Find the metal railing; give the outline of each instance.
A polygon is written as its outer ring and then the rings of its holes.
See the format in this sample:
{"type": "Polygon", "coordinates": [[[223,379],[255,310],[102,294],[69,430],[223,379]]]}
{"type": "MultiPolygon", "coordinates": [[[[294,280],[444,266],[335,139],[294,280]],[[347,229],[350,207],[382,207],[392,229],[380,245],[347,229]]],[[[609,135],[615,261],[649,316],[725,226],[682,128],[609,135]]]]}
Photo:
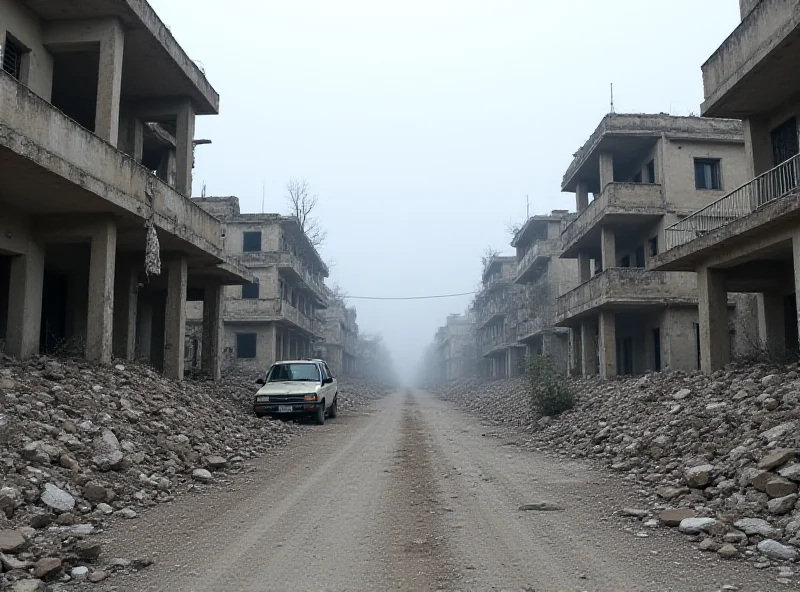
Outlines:
{"type": "Polygon", "coordinates": [[[786,196],[800,187],[800,155],[796,155],[774,168],[759,176],[720,199],[708,205],[665,229],[665,246],[669,249],[685,244],[708,233],[715,231],[738,219],[748,215],[764,205],[786,196]]]}

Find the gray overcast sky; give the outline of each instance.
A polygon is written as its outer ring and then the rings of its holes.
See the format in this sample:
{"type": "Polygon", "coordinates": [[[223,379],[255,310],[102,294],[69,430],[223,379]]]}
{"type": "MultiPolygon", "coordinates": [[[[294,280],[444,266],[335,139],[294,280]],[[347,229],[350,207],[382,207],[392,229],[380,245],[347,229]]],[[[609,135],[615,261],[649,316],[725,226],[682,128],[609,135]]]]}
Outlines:
{"type": "MultiPolygon", "coordinates": [[[[510,252],[506,223],[525,220],[525,194],[530,196],[532,214],[574,207],[574,198],[559,191],[561,178],[573,155],[609,109],[609,83],[613,81],[617,112],[698,113],[702,95],[701,65],[740,22],[737,0],[478,0],[291,0],[149,0],[191,58],[201,63],[222,100],[220,116],[198,118],[197,136],[213,139],[213,145],[197,148],[194,191],[197,196],[205,182],[208,195],[237,195],[244,211],[260,211],[263,181],[266,187],[266,210],[285,213],[284,184],[290,176],[306,177],[320,196],[319,217],[329,234],[322,257],[335,261],[331,279],[353,295],[399,296],[461,292],[473,289],[480,278],[480,256],[487,246],[510,252]]],[[[401,366],[414,363],[448,313],[465,310],[469,297],[436,301],[374,302],[355,300],[362,331],[382,333],[401,366]]]]}

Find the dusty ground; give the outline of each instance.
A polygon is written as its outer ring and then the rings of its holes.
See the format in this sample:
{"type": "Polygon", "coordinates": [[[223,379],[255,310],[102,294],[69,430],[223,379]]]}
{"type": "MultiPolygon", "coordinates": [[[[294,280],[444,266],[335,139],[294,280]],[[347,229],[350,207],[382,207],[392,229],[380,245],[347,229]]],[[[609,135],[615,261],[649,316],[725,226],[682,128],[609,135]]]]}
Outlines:
{"type": "Polygon", "coordinates": [[[743,591],[797,589],[775,582],[776,574],[698,552],[671,529],[648,530],[646,538],[630,522],[613,516],[614,510],[635,505],[630,492],[616,478],[594,471],[588,464],[561,460],[515,447],[513,434],[485,427],[456,408],[420,392],[400,392],[360,412],[349,413],[299,437],[291,446],[257,462],[249,478],[239,477],[234,489],[183,498],[170,506],[157,507],[139,519],[117,524],[108,531],[104,557],[155,557],[155,565],[131,576],[116,576],[100,584],[85,586],[94,590],[195,592],[244,591],[504,590],[531,591],[713,591],[727,585],[743,591]],[[554,503],[564,511],[520,511],[521,504],[554,503]]]}

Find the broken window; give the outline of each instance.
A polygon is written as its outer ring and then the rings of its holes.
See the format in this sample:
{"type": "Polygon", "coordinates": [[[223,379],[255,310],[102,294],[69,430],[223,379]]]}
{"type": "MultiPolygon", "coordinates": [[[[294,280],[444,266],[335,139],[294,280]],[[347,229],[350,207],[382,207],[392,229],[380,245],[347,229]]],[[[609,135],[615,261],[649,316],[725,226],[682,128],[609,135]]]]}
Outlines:
{"type": "Polygon", "coordinates": [[[242,287],[242,299],[259,299],[259,285],[258,278],[255,278],[256,282],[245,284],[242,287]]]}
{"type": "Polygon", "coordinates": [[[2,69],[16,79],[21,81],[22,67],[22,59],[25,52],[21,45],[17,43],[6,33],[4,48],[2,48],[2,69]]]}
{"type": "Polygon", "coordinates": [[[256,356],[256,351],[257,333],[238,333],[236,336],[236,355],[238,359],[254,359],[256,356]]]}
{"type": "Polygon", "coordinates": [[[251,232],[243,232],[243,252],[261,252],[261,241],[262,233],[259,231],[255,231],[251,232]]]}
{"type": "Polygon", "coordinates": [[[640,245],[635,252],[635,263],[636,267],[641,268],[645,267],[645,254],[644,245],[640,245]]]}
{"type": "Polygon", "coordinates": [[[721,189],[720,171],[720,163],[719,159],[695,159],[695,168],[696,188],[702,190],[717,190],[721,189]]]}
{"type": "Polygon", "coordinates": [[[654,160],[650,160],[647,165],[648,179],[647,178],[648,183],[654,184],[656,183],[655,162],[654,160]]]}

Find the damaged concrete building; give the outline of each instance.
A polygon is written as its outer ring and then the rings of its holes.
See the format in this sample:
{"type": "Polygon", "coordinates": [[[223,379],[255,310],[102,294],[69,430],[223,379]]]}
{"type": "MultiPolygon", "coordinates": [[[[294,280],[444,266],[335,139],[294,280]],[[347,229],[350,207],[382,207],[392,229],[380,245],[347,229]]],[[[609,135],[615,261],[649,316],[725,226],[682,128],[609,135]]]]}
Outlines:
{"type": "Polygon", "coordinates": [[[495,255],[486,261],[482,275],[482,288],[474,299],[476,345],[480,356],[484,360],[480,365],[480,376],[499,378],[516,376],[521,373],[526,347],[517,342],[517,320],[522,308],[522,287],[514,283],[517,269],[517,260],[515,256],[499,256],[495,255]]]}
{"type": "Polygon", "coordinates": [[[476,376],[477,364],[475,345],[474,323],[469,315],[453,314],[447,316],[446,324],[439,328],[434,341],[436,365],[437,369],[437,382],[449,381],[476,376]]]}
{"type": "Polygon", "coordinates": [[[725,304],[731,292],[757,293],[760,343],[774,359],[780,359],[786,351],[798,352],[798,297],[800,289],[800,142],[797,136],[800,116],[800,82],[796,75],[800,52],[800,2],[785,0],[740,0],[741,23],[702,67],[705,97],[701,112],[705,117],[743,119],[746,159],[742,166],[743,178],[725,187],[725,195],[665,229],[666,250],[650,264],[654,270],[697,271],[699,294],[699,325],[701,366],[706,373],[719,369],[731,360],[732,354],[727,332],[729,311],[725,304]]]}
{"type": "Polygon", "coordinates": [[[569,366],[569,329],[555,326],[557,298],[578,286],[578,267],[574,260],[560,258],[561,250],[561,229],[575,216],[564,210],[553,210],[550,215],[531,216],[515,235],[511,244],[516,250],[517,268],[513,283],[522,286],[521,302],[522,306],[518,312],[516,334],[518,342],[523,345],[527,356],[544,355],[551,357],[556,367],[566,373],[569,366]]]}
{"type": "Polygon", "coordinates": [[[357,312],[355,307],[347,307],[342,299],[330,296],[328,308],[320,311],[319,317],[323,327],[323,341],[315,343],[314,355],[319,358],[325,359],[334,376],[353,377],[359,375],[359,330],[357,322],[357,312]]]}
{"type": "MultiPolygon", "coordinates": [[[[315,342],[324,341],[324,325],[318,313],[327,308],[330,292],[324,282],[329,269],[302,229],[297,218],[275,214],[241,214],[237,197],[194,198],[195,203],[222,222],[224,231],[224,246],[227,252],[251,270],[254,281],[241,286],[226,288],[223,296],[224,344],[225,363],[259,371],[266,370],[275,360],[307,358],[313,355],[315,342]]],[[[194,335],[190,345],[192,352],[202,351],[204,342],[199,330],[201,310],[195,306],[190,313],[190,322],[194,327],[194,335]]],[[[193,367],[203,357],[194,353],[192,361],[193,367]]]]}
{"type": "Polygon", "coordinates": [[[142,0],[52,2],[37,0],[0,0],[0,303],[0,337],[7,353],[22,357],[64,349],[105,364],[114,356],[123,359],[146,358],[172,378],[183,378],[186,296],[205,302],[203,329],[209,345],[204,353],[206,366],[218,378],[222,285],[248,282],[250,272],[224,253],[221,224],[191,201],[195,116],[218,113],[219,97],[195,63],[187,56],[149,5],[142,0]]]}
{"type": "MultiPolygon", "coordinates": [[[[557,299],[556,325],[572,329],[572,355],[577,371],[607,377],[666,369],[687,371],[698,368],[700,359],[697,282],[695,274],[647,270],[648,263],[663,250],[664,228],[746,182],[747,169],[741,121],[660,115],[634,115],[612,114],[606,116],[583,147],[577,152],[563,179],[562,190],[576,194],[577,216],[562,230],[562,258],[577,259],[580,285],[557,299]]],[[[731,332],[726,321],[722,332],[730,350],[732,341],[746,341],[754,329],[744,321],[741,330],[731,332]]],[[[726,311],[733,305],[724,298],[719,305],[726,311]]]]}

